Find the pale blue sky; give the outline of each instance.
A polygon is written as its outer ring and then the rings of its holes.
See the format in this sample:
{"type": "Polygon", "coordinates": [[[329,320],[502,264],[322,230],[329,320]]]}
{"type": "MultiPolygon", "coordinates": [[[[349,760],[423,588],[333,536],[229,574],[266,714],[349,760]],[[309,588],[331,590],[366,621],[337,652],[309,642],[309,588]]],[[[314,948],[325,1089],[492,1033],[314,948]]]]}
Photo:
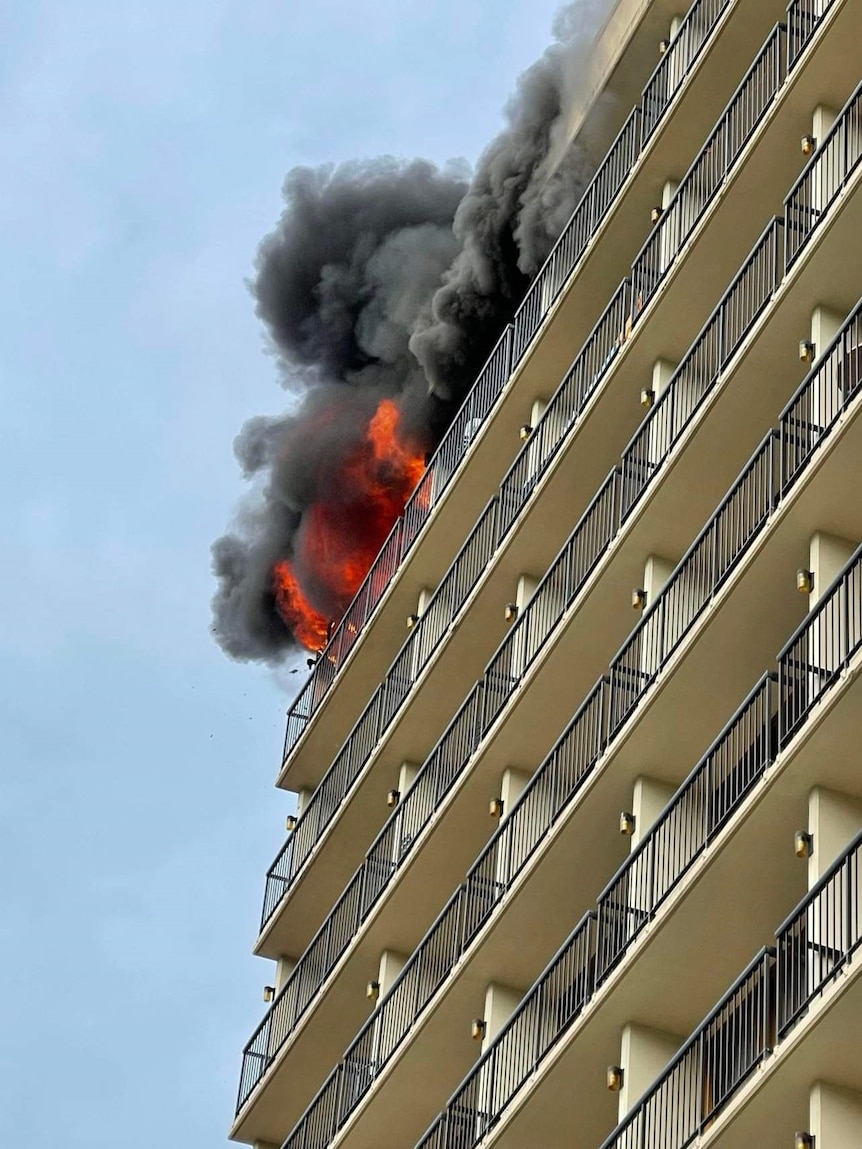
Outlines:
{"type": "Polygon", "coordinates": [[[0,528],[4,558],[0,570],[0,1143],[22,1149],[206,1149],[223,1144],[233,1110],[241,1048],[264,1011],[260,994],[272,967],[251,955],[267,864],[281,844],[289,798],[273,789],[290,690],[302,679],[229,663],[209,639],[209,544],[224,528],[242,490],[230,443],[246,416],[280,410],[284,401],[243,284],[257,243],[280,211],[280,184],[289,166],[384,153],[473,159],[500,124],[500,110],[517,74],[542,51],[558,0],[286,0],[8,0],[0,9],[0,428],[0,528]]]}

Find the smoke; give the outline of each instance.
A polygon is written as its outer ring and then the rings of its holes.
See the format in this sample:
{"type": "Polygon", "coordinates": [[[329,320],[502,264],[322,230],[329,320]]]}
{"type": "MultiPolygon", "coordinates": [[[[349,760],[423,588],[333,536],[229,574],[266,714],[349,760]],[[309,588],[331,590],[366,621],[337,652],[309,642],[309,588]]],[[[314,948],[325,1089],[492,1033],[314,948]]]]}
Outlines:
{"type": "Polygon", "coordinates": [[[587,156],[568,140],[568,113],[582,76],[584,47],[606,6],[606,0],[580,0],[567,6],[554,21],[554,43],[520,79],[505,112],[506,126],[481,156],[473,175],[455,163],[442,170],[425,161],[387,158],[289,172],[284,185],[285,208],[275,230],[261,242],[250,287],[293,408],[284,417],[249,419],[234,443],[244,477],[257,480],[255,499],[238,512],[234,529],[213,545],[213,569],[219,584],[213,602],[215,636],[231,657],[277,662],[300,642],[311,644],[296,614],[338,620],[408,496],[425,453],[434,446],[580,198],[593,169],[587,156]],[[381,403],[395,401],[395,420],[380,428],[381,403]],[[289,572],[290,603],[274,577],[275,568],[289,572]]]}

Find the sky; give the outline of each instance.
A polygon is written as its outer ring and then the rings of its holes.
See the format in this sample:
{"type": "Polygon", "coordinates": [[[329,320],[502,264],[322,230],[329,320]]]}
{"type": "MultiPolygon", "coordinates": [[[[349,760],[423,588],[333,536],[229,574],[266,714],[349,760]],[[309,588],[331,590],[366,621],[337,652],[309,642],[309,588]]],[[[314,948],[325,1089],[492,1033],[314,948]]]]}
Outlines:
{"type": "Polygon", "coordinates": [[[275,789],[287,704],[304,675],[230,663],[211,640],[209,545],[222,533],[243,490],[231,442],[247,416],[281,411],[286,404],[246,288],[257,243],[280,214],[280,184],[290,167],[382,154],[473,159],[496,131],[515,78],[546,46],[557,0],[286,0],[31,0],[0,6],[0,252],[0,538],[0,1141],[26,1149],[140,1149],[223,1146],[233,1113],[242,1047],[263,1015],[262,986],[273,980],[272,964],[252,956],[266,869],[282,843],[291,797],[275,789]]]}

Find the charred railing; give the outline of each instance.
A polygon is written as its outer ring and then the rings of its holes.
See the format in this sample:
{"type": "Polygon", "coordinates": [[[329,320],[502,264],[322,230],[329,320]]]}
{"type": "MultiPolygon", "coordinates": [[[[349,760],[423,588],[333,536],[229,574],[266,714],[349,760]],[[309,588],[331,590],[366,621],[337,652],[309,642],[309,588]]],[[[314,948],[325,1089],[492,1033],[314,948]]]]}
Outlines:
{"type": "Polygon", "coordinates": [[[645,1146],[660,1146],[664,1149],[685,1149],[706,1131],[733,1095],[771,1052],[773,1043],[774,995],[774,950],[763,949],[687,1042],[647,1093],[603,1144],[601,1149],[641,1149],[645,1146]]]}
{"type": "Polygon", "coordinates": [[[777,754],[777,707],[776,676],[768,674],[761,680],[683,784],[634,851],[599,896],[596,971],[597,985],[603,982],[657,911],[760,779],[777,754]]]}
{"type": "Polygon", "coordinates": [[[845,968],[862,942],[862,882],[859,877],[862,858],[862,832],[859,832],[844,852],[777,931],[778,1035],[783,1039],[807,1011],[810,1005],[845,968]]]}
{"type": "Polygon", "coordinates": [[[786,265],[789,270],[805,248],[826,214],[862,161],[862,84],[860,84],[842,111],[834,125],[813,156],[785,200],[786,238],[786,265]]]}
{"type": "Polygon", "coordinates": [[[835,683],[851,659],[862,646],[862,548],[858,549],[849,563],[779,654],[779,685],[782,701],[780,738],[783,745],[791,739],[818,701],[835,683]]]}

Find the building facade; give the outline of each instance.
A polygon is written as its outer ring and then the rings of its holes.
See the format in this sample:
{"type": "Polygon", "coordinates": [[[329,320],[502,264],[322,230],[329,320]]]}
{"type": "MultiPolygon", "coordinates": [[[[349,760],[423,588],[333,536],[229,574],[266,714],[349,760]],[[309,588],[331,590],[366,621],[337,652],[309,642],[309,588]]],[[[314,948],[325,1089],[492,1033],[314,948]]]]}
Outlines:
{"type": "Polygon", "coordinates": [[[674,1149],[690,1146],[859,1148],[862,1130],[862,784],[862,1],[827,0],[618,0],[594,48],[590,94],[572,116],[573,132],[606,133],[606,158],[471,391],[366,580],[291,708],[279,785],[298,793],[298,813],[267,876],[257,953],[276,962],[266,1015],[244,1049],[233,1139],[265,1149],[674,1149]]]}

